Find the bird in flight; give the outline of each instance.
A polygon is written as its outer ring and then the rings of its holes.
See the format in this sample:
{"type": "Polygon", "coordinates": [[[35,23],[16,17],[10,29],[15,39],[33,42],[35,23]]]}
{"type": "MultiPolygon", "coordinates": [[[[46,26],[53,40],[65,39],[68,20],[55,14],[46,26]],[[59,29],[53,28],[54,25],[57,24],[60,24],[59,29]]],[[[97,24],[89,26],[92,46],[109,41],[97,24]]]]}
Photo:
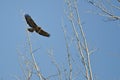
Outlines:
{"type": "Polygon", "coordinates": [[[32,28],[28,28],[29,33],[30,32],[34,32],[34,31],[39,34],[43,36],[50,37],[50,34],[45,31],[35,23],[31,17],[32,16],[30,16],[27,14],[24,15],[24,16],[26,20],[27,24],[32,28]]]}

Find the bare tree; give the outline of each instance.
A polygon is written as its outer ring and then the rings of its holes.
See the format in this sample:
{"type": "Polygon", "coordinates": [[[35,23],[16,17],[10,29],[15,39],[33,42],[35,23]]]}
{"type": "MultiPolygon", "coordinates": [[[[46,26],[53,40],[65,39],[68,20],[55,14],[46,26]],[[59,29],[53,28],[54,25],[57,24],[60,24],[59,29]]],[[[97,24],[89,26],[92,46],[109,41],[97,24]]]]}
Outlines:
{"type": "Polygon", "coordinates": [[[35,78],[38,78],[40,80],[46,80],[40,71],[40,67],[39,67],[35,58],[34,53],[35,51],[37,51],[32,49],[32,45],[30,39],[29,33],[26,29],[27,35],[27,40],[28,38],[27,43],[27,44],[29,52],[27,53],[23,52],[25,53],[23,53],[19,51],[18,54],[19,54],[18,57],[19,55],[19,60],[20,66],[22,70],[24,76],[24,80],[31,80],[33,76],[38,76],[35,78]],[[28,54],[29,53],[31,54],[28,54]]]}
{"type": "Polygon", "coordinates": [[[35,76],[40,80],[51,80],[51,77],[58,77],[53,80],[80,80],[78,79],[87,80],[93,80],[93,78],[91,66],[90,55],[94,50],[89,50],[89,49],[86,37],[83,29],[83,25],[82,25],[81,21],[77,4],[77,1],[75,0],[65,0],[65,16],[67,17],[67,21],[62,20],[62,27],[66,44],[67,54],[67,64],[68,66],[63,67],[59,66],[54,56],[54,54],[52,50],[51,50],[48,52],[51,59],[51,61],[55,66],[57,70],[57,74],[51,75],[47,77],[44,77],[40,70],[40,66],[38,66],[37,61],[35,59],[33,52],[37,50],[33,50],[28,31],[27,32],[28,37],[27,35],[28,41],[27,39],[29,50],[29,56],[21,55],[21,52],[19,52],[20,60],[22,56],[23,63],[20,63],[21,67],[22,70],[25,78],[23,79],[28,80],[32,80],[32,77],[35,76]],[[68,33],[71,32],[70,34],[68,33]],[[68,28],[70,29],[67,29],[68,28]]]}
{"type": "MultiPolygon", "coordinates": [[[[67,7],[65,11],[66,15],[68,19],[68,22],[69,20],[71,27],[70,25],[69,30],[72,30],[73,34],[72,38],[75,39],[72,41],[76,43],[73,43],[77,46],[76,49],[77,47],[77,52],[79,56],[79,58],[80,60],[79,59],[80,64],[78,65],[83,66],[81,69],[80,73],[82,73],[82,77],[83,75],[85,79],[88,80],[93,80],[91,65],[90,60],[90,52],[92,51],[89,51],[88,45],[85,34],[83,28],[80,18],[79,12],[77,4],[77,1],[75,0],[66,0],[66,5],[67,7]]],[[[70,49],[69,48],[69,40],[71,40],[66,37],[71,35],[72,34],[68,35],[65,33],[68,31],[65,31],[65,27],[66,23],[65,26],[63,23],[63,29],[65,38],[67,51],[68,56],[69,70],[70,68],[69,75],[69,79],[67,80],[73,80],[75,77],[71,74],[75,74],[73,71],[73,67],[76,67],[72,64],[74,63],[71,63],[71,58],[70,60],[71,56],[70,58],[71,54],[69,53],[72,53],[70,49]]],[[[73,48],[76,46],[71,47],[73,48]]]]}

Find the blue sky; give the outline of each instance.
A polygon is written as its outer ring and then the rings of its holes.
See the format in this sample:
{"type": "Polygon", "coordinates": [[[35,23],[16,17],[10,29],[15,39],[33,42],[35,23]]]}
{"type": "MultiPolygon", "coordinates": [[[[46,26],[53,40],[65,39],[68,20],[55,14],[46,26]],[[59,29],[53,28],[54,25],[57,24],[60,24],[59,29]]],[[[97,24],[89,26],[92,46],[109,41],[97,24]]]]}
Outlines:
{"type": "MultiPolygon", "coordinates": [[[[52,65],[49,60],[50,60],[47,53],[47,50],[52,49],[53,49],[55,56],[58,61],[59,62],[64,63],[66,50],[65,48],[65,44],[63,32],[61,26],[62,18],[64,19],[65,16],[64,11],[64,0],[35,0],[31,0],[27,1],[23,0],[19,1],[15,0],[10,1],[6,0],[1,0],[0,5],[0,22],[1,26],[0,31],[0,56],[0,79],[7,80],[15,80],[14,75],[19,76],[23,75],[22,74],[18,59],[18,55],[17,51],[18,49],[22,52],[24,52],[24,46],[26,43],[27,38],[26,35],[26,24],[23,14],[28,13],[35,21],[40,26],[51,34],[50,38],[46,38],[38,35],[37,33],[30,34],[32,45],[33,45],[33,49],[39,48],[41,49],[36,52],[36,56],[38,60],[38,62],[42,69],[42,72],[46,73],[50,73],[55,69],[52,65]],[[41,53],[38,52],[40,51],[41,53]],[[50,67],[47,66],[49,65],[50,67]]],[[[81,20],[83,23],[84,31],[86,35],[88,43],[90,49],[97,48],[96,52],[90,56],[91,58],[91,63],[93,72],[93,76],[96,76],[98,80],[116,80],[120,79],[120,50],[120,42],[119,44],[120,39],[119,35],[120,33],[120,26],[118,21],[110,21],[104,22],[105,18],[99,16],[94,14],[88,13],[86,12],[89,10],[95,10],[97,9],[93,7],[84,1],[81,1],[79,5],[80,14],[81,20]]],[[[118,14],[117,10],[115,13],[118,14]]],[[[64,22],[67,23],[67,21],[64,22]]]]}

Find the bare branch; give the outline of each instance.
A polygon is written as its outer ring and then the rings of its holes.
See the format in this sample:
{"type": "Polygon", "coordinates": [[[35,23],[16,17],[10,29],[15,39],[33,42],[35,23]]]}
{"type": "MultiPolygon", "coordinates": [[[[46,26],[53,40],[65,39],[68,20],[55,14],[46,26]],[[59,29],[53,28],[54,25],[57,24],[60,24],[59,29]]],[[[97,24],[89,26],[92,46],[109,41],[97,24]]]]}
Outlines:
{"type": "Polygon", "coordinates": [[[82,25],[80,19],[79,13],[78,9],[77,2],[76,0],[67,0],[68,10],[70,17],[69,15],[68,19],[70,22],[71,23],[73,32],[75,36],[78,48],[79,56],[80,54],[80,59],[84,67],[86,75],[85,76],[87,80],[93,80],[91,67],[90,60],[90,55],[87,42],[84,31],[83,30],[82,25]],[[79,27],[79,30],[77,30],[77,27],[79,27]],[[77,34],[80,33],[81,33],[81,35],[77,34]],[[77,26],[76,24],[77,22],[77,26]]]}
{"type": "Polygon", "coordinates": [[[66,44],[67,53],[68,57],[67,55],[69,67],[70,70],[69,75],[69,80],[72,80],[72,68],[71,59],[70,55],[71,57],[70,53],[70,50],[69,50],[67,38],[65,28],[62,22],[62,27],[63,31],[66,44]]]}
{"type": "Polygon", "coordinates": [[[37,74],[40,80],[46,80],[42,75],[40,72],[39,68],[34,57],[33,51],[32,50],[32,46],[29,35],[29,32],[27,30],[28,42],[30,48],[30,52],[34,66],[35,70],[36,68],[37,74]]]}
{"type": "MultiPolygon", "coordinates": [[[[88,2],[99,9],[106,15],[108,15],[108,18],[112,18],[114,20],[120,20],[120,17],[115,15],[116,14],[111,13],[108,9],[106,9],[102,3],[102,2],[98,4],[95,2],[91,0],[88,0],[88,2]]],[[[120,9],[119,7],[112,5],[114,7],[118,9],[120,9]]]]}
{"type": "Polygon", "coordinates": [[[56,66],[58,72],[59,80],[62,80],[61,73],[59,66],[54,58],[53,51],[51,50],[49,51],[48,52],[53,64],[56,66]]]}

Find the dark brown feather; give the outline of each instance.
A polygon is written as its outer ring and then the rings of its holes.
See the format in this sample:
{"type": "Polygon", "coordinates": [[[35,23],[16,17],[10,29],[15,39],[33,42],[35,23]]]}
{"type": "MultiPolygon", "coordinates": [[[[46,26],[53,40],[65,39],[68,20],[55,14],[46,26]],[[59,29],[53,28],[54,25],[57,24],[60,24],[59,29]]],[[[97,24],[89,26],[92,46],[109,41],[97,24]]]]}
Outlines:
{"type": "Polygon", "coordinates": [[[44,36],[49,37],[50,37],[50,34],[49,34],[43,30],[41,29],[35,31],[37,32],[37,33],[44,36]]]}
{"type": "Polygon", "coordinates": [[[42,28],[37,26],[37,25],[33,20],[28,14],[25,14],[25,18],[27,23],[31,28],[28,28],[28,31],[31,32],[35,31],[39,34],[43,36],[49,37],[51,35],[45,31],[41,29],[42,28]]]}
{"type": "Polygon", "coordinates": [[[37,25],[33,20],[28,14],[25,14],[25,18],[28,25],[31,27],[35,28],[37,25]]]}

